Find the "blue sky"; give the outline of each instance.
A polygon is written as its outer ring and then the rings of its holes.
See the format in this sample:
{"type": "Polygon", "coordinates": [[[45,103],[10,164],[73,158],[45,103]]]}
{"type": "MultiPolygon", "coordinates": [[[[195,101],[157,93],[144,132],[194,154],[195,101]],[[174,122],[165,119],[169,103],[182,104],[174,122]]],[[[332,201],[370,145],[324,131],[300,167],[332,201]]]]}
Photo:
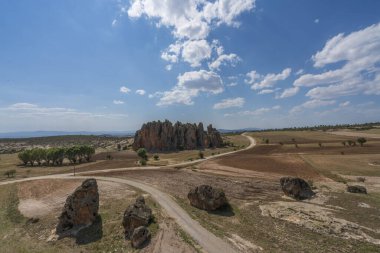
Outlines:
{"type": "Polygon", "coordinates": [[[124,1],[118,0],[71,0],[61,1],[39,0],[1,0],[0,8],[0,132],[44,130],[88,131],[103,130],[135,130],[145,121],[164,119],[175,121],[212,123],[219,128],[233,128],[253,127],[268,128],[309,125],[379,121],[380,105],[380,1],[374,0],[309,1],[293,0],[182,0],[155,1],[151,0],[124,1]]]}

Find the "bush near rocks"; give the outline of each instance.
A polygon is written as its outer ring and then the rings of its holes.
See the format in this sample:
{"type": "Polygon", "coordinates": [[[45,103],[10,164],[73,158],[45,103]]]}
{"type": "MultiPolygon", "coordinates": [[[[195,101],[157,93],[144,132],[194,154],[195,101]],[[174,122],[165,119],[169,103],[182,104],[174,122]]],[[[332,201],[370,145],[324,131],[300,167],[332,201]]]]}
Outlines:
{"type": "Polygon", "coordinates": [[[367,194],[367,191],[365,187],[363,186],[357,185],[353,185],[351,186],[347,186],[347,191],[351,193],[354,193],[367,194]]]}
{"type": "Polygon", "coordinates": [[[222,189],[213,188],[212,186],[208,185],[201,185],[190,190],[188,194],[188,199],[190,200],[190,204],[195,207],[205,210],[209,211],[213,211],[224,206],[228,204],[228,202],[224,192],[222,189]]]}
{"type": "Polygon", "coordinates": [[[297,200],[301,200],[308,199],[315,195],[310,186],[306,181],[300,178],[284,177],[280,179],[280,183],[283,191],[286,195],[293,198],[297,200]]]}

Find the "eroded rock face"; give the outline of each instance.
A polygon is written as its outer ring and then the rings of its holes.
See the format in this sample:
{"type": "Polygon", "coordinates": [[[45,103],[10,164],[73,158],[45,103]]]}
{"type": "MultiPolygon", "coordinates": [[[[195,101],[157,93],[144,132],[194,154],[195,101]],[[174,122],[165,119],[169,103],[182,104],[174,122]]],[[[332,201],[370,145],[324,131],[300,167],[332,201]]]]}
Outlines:
{"type": "Polygon", "coordinates": [[[280,183],[283,191],[286,195],[293,198],[297,200],[301,200],[308,199],[315,195],[310,186],[306,181],[300,178],[284,177],[280,179],[280,183]]]}
{"type": "Polygon", "coordinates": [[[148,228],[144,226],[140,226],[135,229],[134,230],[131,236],[131,244],[133,248],[141,248],[144,244],[145,242],[149,241],[151,236],[150,232],[148,228]]]}
{"type": "Polygon", "coordinates": [[[141,196],[137,198],[135,203],[129,206],[128,207],[124,213],[123,220],[123,222],[122,222],[125,232],[126,239],[130,239],[135,229],[142,226],[148,226],[153,216],[152,215],[152,211],[145,203],[145,199],[141,196]]]}
{"type": "Polygon", "coordinates": [[[353,185],[351,186],[347,186],[347,191],[351,193],[354,193],[367,194],[367,191],[365,187],[363,186],[357,185],[353,185]]]}
{"type": "Polygon", "coordinates": [[[96,219],[98,215],[99,205],[99,198],[98,187],[97,183],[95,179],[87,179],[67,198],[62,212],[59,218],[59,222],[56,229],[57,234],[62,236],[75,235],[80,229],[91,225],[96,219]]]}
{"type": "Polygon", "coordinates": [[[223,143],[222,137],[218,131],[210,125],[206,128],[208,132],[204,131],[203,124],[199,123],[198,125],[194,124],[177,122],[173,125],[170,121],[167,120],[163,122],[159,121],[149,122],[143,125],[141,129],[135,133],[133,148],[136,150],[140,148],[144,148],[150,151],[160,151],[183,150],[210,148],[222,147],[223,143]]]}
{"type": "Polygon", "coordinates": [[[221,189],[216,189],[208,185],[202,185],[200,186],[190,190],[188,194],[188,198],[190,201],[191,205],[203,210],[212,211],[224,206],[228,203],[227,199],[223,190],[221,189]]]}

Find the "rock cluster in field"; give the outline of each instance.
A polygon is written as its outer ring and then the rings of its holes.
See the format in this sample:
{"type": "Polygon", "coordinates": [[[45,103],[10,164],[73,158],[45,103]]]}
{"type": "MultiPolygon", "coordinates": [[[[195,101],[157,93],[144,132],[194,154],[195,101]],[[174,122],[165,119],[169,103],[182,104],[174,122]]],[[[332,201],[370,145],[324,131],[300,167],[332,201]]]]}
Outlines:
{"type": "Polygon", "coordinates": [[[67,198],[61,214],[59,218],[59,222],[56,229],[56,233],[62,237],[64,236],[75,235],[80,230],[85,227],[91,226],[96,219],[98,215],[99,205],[99,198],[98,187],[97,183],[95,179],[87,179],[67,198]]]}
{"type": "Polygon", "coordinates": [[[173,125],[170,121],[167,120],[163,122],[158,121],[149,122],[144,124],[139,131],[136,132],[134,139],[133,148],[136,150],[140,148],[144,148],[150,151],[163,151],[182,150],[186,150],[221,147],[224,143],[220,134],[211,124],[207,127],[207,131],[204,131],[203,124],[199,123],[198,125],[194,124],[177,122],[173,125]]]}
{"type": "Polygon", "coordinates": [[[280,183],[283,191],[286,195],[295,199],[300,200],[308,199],[315,195],[310,186],[306,181],[300,178],[284,177],[280,179],[280,183]]]}
{"type": "Polygon", "coordinates": [[[126,239],[130,239],[132,247],[136,248],[140,248],[146,241],[150,240],[151,235],[147,227],[152,219],[153,218],[152,211],[145,203],[145,198],[141,196],[136,199],[135,203],[129,206],[124,213],[123,219],[122,223],[125,231],[125,235],[126,239]]]}
{"type": "Polygon", "coordinates": [[[201,185],[190,190],[188,194],[188,199],[190,200],[190,204],[195,207],[205,210],[209,211],[213,211],[228,204],[227,199],[223,190],[214,188],[212,186],[206,185],[201,185]]]}
{"type": "Polygon", "coordinates": [[[352,186],[347,186],[347,191],[351,193],[354,193],[367,194],[367,190],[364,186],[356,185],[350,185],[352,186]]]}

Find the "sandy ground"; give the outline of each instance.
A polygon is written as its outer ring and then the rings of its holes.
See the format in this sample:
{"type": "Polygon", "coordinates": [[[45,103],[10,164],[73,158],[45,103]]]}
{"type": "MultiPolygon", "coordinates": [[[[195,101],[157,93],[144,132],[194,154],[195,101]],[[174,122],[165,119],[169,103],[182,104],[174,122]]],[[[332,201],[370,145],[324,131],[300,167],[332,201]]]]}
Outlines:
{"type": "Polygon", "coordinates": [[[172,220],[167,220],[159,224],[160,229],[158,233],[152,240],[149,246],[140,251],[142,253],[164,253],[162,252],[169,253],[196,253],[197,251],[192,247],[181,240],[176,232],[176,223],[172,220]]]}
{"type": "Polygon", "coordinates": [[[380,139],[380,135],[378,134],[364,133],[360,132],[342,131],[334,131],[330,132],[325,132],[327,133],[335,135],[343,136],[356,137],[372,138],[376,139],[380,139]]]}
{"type": "MultiPolygon", "coordinates": [[[[59,213],[65,202],[68,195],[70,194],[81,184],[82,180],[63,180],[56,179],[52,180],[39,180],[20,183],[18,188],[19,202],[19,211],[26,217],[41,217],[53,213],[59,213]]],[[[123,184],[119,183],[103,181],[99,181],[98,183],[100,198],[100,205],[102,205],[102,200],[108,198],[115,198],[120,199],[132,196],[136,193],[123,184]]]]}
{"type": "Polygon", "coordinates": [[[376,230],[362,226],[356,223],[348,221],[344,219],[334,217],[334,213],[339,207],[330,206],[329,208],[311,203],[288,201],[278,201],[263,205],[259,205],[263,216],[266,216],[287,221],[307,228],[318,233],[326,234],[348,239],[363,240],[380,246],[380,239],[373,238],[367,233],[370,232],[380,235],[380,230],[376,230]]]}

